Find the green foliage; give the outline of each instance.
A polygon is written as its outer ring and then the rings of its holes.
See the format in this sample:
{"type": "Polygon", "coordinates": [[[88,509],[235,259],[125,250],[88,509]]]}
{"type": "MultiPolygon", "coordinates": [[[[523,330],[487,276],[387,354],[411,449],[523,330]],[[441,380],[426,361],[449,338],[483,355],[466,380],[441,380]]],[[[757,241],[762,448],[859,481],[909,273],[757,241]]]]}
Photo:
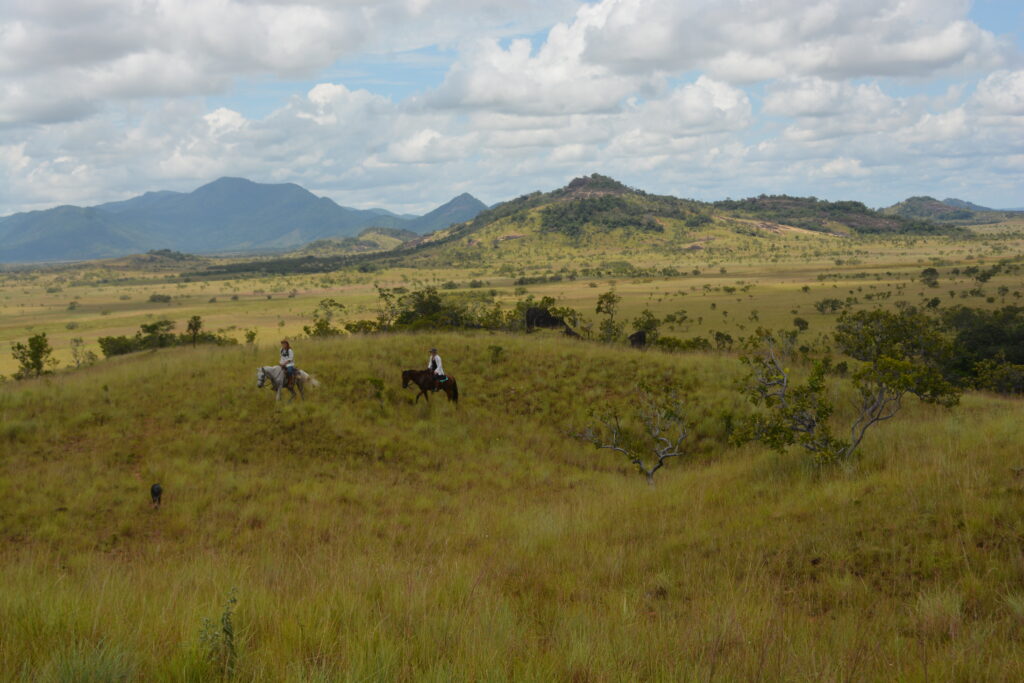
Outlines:
{"type": "Polygon", "coordinates": [[[159,294],[155,293],[150,295],[149,301],[153,303],[170,303],[172,299],[171,295],[159,294]]]}
{"type": "Polygon", "coordinates": [[[77,368],[95,363],[98,359],[94,352],[86,349],[84,340],[79,337],[71,339],[71,347],[72,361],[77,368]]]}
{"type": "Polygon", "coordinates": [[[911,393],[923,401],[948,406],[955,405],[959,399],[959,391],[946,377],[945,370],[954,354],[954,346],[939,329],[939,322],[909,306],[897,311],[875,310],[844,313],[837,322],[834,338],[839,349],[865,365],[853,373],[854,382],[865,401],[880,400],[891,401],[894,409],[898,409],[900,399],[904,393],[911,393]]]}
{"type": "Polygon", "coordinates": [[[596,196],[555,202],[541,210],[541,229],[545,232],[562,234],[575,239],[581,236],[586,225],[591,225],[603,229],[633,229],[646,232],[663,232],[663,228],[659,222],[649,215],[646,207],[621,196],[609,195],[596,196]]]}
{"type": "Polygon", "coordinates": [[[202,331],[202,322],[198,315],[188,321],[189,332],[176,336],[173,332],[176,323],[167,319],[142,324],[134,337],[120,336],[99,337],[98,343],[105,358],[145,350],[150,350],[190,344],[194,346],[198,343],[220,345],[230,345],[237,344],[236,340],[222,335],[202,331]]]}
{"type": "Polygon", "coordinates": [[[645,332],[647,343],[652,344],[656,342],[659,336],[659,329],[663,321],[656,317],[653,312],[646,308],[632,321],[632,329],[636,332],[645,332]]]}
{"type": "Polygon", "coordinates": [[[490,345],[488,349],[490,356],[490,363],[495,364],[499,363],[504,360],[505,356],[503,347],[499,345],[490,345]]]}
{"type": "Polygon", "coordinates": [[[606,317],[599,323],[599,340],[608,343],[613,342],[622,336],[624,325],[615,321],[615,317],[622,298],[613,289],[599,295],[595,309],[596,313],[606,317]]]}
{"type": "Polygon", "coordinates": [[[313,324],[309,326],[304,326],[303,330],[308,337],[321,338],[341,335],[345,331],[332,324],[333,319],[345,310],[345,306],[332,298],[326,298],[321,300],[313,313],[313,324]]]}
{"type": "Polygon", "coordinates": [[[973,366],[974,384],[976,388],[993,391],[998,393],[1019,395],[1024,393],[1024,364],[1011,363],[1001,356],[994,358],[977,361],[973,366]]]}
{"type": "Polygon", "coordinates": [[[727,333],[719,331],[714,332],[714,338],[715,348],[719,351],[726,351],[731,350],[734,341],[731,335],[727,333]]]}
{"type": "Polygon", "coordinates": [[[939,273],[937,269],[933,267],[923,269],[919,277],[919,278],[922,283],[929,287],[938,287],[938,281],[939,273]]]}
{"type": "Polygon", "coordinates": [[[732,438],[738,443],[755,440],[781,452],[794,445],[800,446],[814,455],[819,463],[847,458],[850,444],[834,437],[827,422],[834,410],[826,395],[825,379],[829,370],[829,364],[823,361],[815,363],[806,382],[800,384],[793,381],[785,364],[792,358],[795,335],[791,332],[772,333],[760,327],[746,342],[746,352],[739,358],[748,370],[745,386],[745,393],[749,401],[761,411],[743,420],[732,438]]]}
{"type": "Polygon", "coordinates": [[[52,350],[45,332],[30,337],[26,343],[18,342],[11,344],[12,356],[18,364],[18,370],[14,375],[16,379],[27,379],[49,373],[58,362],[52,358],[52,350]]]}
{"type": "MultiPolygon", "coordinates": [[[[957,352],[949,361],[949,373],[966,385],[979,378],[978,370],[982,368],[987,373],[988,381],[994,377],[995,367],[1007,362],[1010,366],[1024,365],[1024,307],[1007,306],[997,310],[979,309],[957,306],[946,310],[941,314],[943,323],[953,334],[957,352]],[[994,361],[996,366],[989,364],[978,366],[982,361],[994,361]]],[[[1012,368],[1007,368],[1008,377],[1013,374],[1012,368]]],[[[985,385],[990,389],[997,390],[994,385],[985,385]]]]}
{"type": "Polygon", "coordinates": [[[695,336],[689,339],[680,339],[675,337],[665,336],[660,336],[653,344],[662,350],[679,352],[694,351],[710,351],[712,348],[712,344],[707,338],[700,336],[695,336]]]}
{"type": "Polygon", "coordinates": [[[829,231],[831,223],[838,223],[863,234],[893,233],[938,234],[955,230],[929,221],[895,215],[888,215],[870,209],[861,202],[851,201],[830,202],[812,197],[806,198],[781,195],[763,195],[741,200],[727,200],[714,202],[717,209],[737,212],[761,219],[817,231],[829,231]]]}
{"type": "Polygon", "coordinates": [[[835,313],[836,312],[843,309],[845,305],[843,301],[839,299],[830,297],[818,301],[813,305],[817,311],[823,314],[835,313]]]}
{"type": "Polygon", "coordinates": [[[359,320],[354,322],[346,323],[344,329],[351,334],[370,334],[380,330],[378,323],[371,320],[359,320]]]}
{"type": "Polygon", "coordinates": [[[212,667],[218,678],[225,680],[229,680],[235,677],[238,664],[238,650],[236,642],[236,634],[233,618],[235,607],[237,603],[236,589],[232,589],[225,604],[218,623],[208,618],[204,618],[200,631],[199,640],[206,661],[212,667]]]}
{"type": "Polygon", "coordinates": [[[162,348],[174,345],[177,340],[172,331],[175,325],[174,321],[163,319],[150,323],[145,323],[140,326],[140,330],[136,337],[138,345],[140,349],[149,349],[162,348]]]}
{"type": "Polygon", "coordinates": [[[959,402],[959,390],[944,377],[942,370],[951,355],[952,347],[933,322],[909,306],[897,312],[878,310],[843,314],[837,324],[834,339],[838,348],[862,364],[851,375],[858,398],[855,405],[857,412],[851,427],[849,441],[835,438],[827,421],[834,411],[825,382],[831,369],[829,361],[816,361],[805,383],[795,383],[784,363],[792,359],[796,336],[794,332],[773,334],[761,328],[747,341],[747,352],[740,359],[748,369],[745,392],[750,402],[761,410],[749,418],[737,435],[738,440],[758,440],[780,451],[795,444],[812,453],[819,463],[849,461],[858,449],[868,429],[895,416],[901,408],[904,395],[910,392],[924,402],[952,406],[959,402]]]}
{"type": "Polygon", "coordinates": [[[191,337],[193,346],[197,344],[197,339],[202,329],[203,325],[201,317],[197,315],[193,315],[187,322],[187,332],[191,337]]]}

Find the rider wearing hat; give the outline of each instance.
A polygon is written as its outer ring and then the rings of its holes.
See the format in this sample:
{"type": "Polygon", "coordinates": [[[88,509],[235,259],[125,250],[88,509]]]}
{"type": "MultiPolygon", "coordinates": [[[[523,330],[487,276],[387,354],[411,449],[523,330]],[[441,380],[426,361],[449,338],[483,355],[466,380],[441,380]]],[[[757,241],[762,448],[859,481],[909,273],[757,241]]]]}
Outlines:
{"type": "Polygon", "coordinates": [[[441,383],[447,380],[446,376],[443,369],[441,357],[439,356],[436,348],[431,348],[428,363],[428,370],[433,371],[435,381],[433,391],[438,391],[441,387],[441,383]]]}
{"type": "Polygon", "coordinates": [[[285,375],[285,387],[290,386],[295,371],[294,358],[294,352],[287,340],[281,340],[281,347],[279,365],[284,369],[285,375]]]}

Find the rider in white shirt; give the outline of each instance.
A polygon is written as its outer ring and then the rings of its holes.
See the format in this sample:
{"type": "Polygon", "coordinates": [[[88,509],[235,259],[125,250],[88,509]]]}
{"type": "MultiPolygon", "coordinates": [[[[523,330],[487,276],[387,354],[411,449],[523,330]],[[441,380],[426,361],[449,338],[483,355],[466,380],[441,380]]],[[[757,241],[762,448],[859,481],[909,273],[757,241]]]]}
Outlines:
{"type": "Polygon", "coordinates": [[[447,379],[443,369],[441,357],[439,355],[436,348],[430,348],[430,356],[428,360],[428,369],[433,371],[435,378],[434,392],[440,389],[440,384],[447,379]]]}
{"type": "Polygon", "coordinates": [[[285,370],[285,386],[290,385],[292,377],[295,371],[294,358],[294,352],[287,340],[281,340],[280,360],[279,365],[285,370]]]}

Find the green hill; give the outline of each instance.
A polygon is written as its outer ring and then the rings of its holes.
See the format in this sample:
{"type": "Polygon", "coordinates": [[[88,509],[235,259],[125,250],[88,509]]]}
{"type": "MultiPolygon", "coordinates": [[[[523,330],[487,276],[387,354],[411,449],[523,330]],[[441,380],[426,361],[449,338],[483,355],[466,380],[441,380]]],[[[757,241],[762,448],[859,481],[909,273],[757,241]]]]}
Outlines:
{"type": "Polygon", "coordinates": [[[975,217],[975,211],[966,206],[950,204],[928,196],[911,197],[884,210],[886,214],[911,218],[922,218],[941,221],[952,221],[969,220],[975,217]]]}
{"type": "Polygon", "coordinates": [[[305,403],[275,406],[270,395],[253,387],[257,363],[275,361],[275,348],[181,349],[136,355],[0,390],[0,528],[4,541],[0,562],[0,678],[7,680],[509,680],[952,680],[1019,680],[1024,674],[1019,639],[1024,621],[1022,487],[1009,468],[1019,467],[1020,402],[970,394],[954,413],[912,403],[865,442],[863,459],[846,471],[810,467],[803,456],[727,446],[728,425],[742,407],[732,386],[740,364],[726,355],[666,355],[541,336],[411,334],[298,344],[299,363],[324,383],[305,403]],[[630,411],[638,382],[683,388],[692,429],[684,458],[667,464],[651,489],[620,455],[583,444],[570,436],[606,407],[630,411]],[[437,345],[463,390],[459,409],[435,399],[415,406],[398,382],[401,368],[423,366],[428,346],[437,345]],[[165,491],[161,510],[149,506],[149,485],[159,480],[165,491]]]}
{"type": "Polygon", "coordinates": [[[714,204],[716,208],[742,216],[775,222],[815,231],[861,234],[935,234],[949,231],[949,227],[943,227],[925,220],[931,216],[912,214],[893,214],[872,210],[860,202],[852,201],[831,202],[814,198],[792,197],[784,195],[761,195],[754,198],[719,201],[714,204]]]}
{"type": "Polygon", "coordinates": [[[413,231],[397,228],[373,227],[362,230],[358,236],[349,238],[316,240],[293,252],[291,256],[307,256],[312,255],[322,257],[339,256],[370,253],[392,250],[411,240],[417,239],[419,235],[413,231]]]}

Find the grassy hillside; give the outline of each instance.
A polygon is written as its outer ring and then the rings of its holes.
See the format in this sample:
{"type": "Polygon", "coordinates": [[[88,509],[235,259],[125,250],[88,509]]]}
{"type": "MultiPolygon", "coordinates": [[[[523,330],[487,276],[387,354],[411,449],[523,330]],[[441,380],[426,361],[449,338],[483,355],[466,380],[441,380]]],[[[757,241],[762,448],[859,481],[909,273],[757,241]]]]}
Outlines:
{"type": "Polygon", "coordinates": [[[1024,630],[1022,484],[1009,470],[1020,465],[1020,401],[971,394],[954,413],[914,403],[867,440],[864,459],[848,471],[811,469],[803,457],[724,446],[725,414],[743,409],[731,385],[739,364],[729,356],[644,353],[541,336],[480,335],[359,337],[298,346],[300,363],[325,383],[305,404],[278,405],[253,386],[256,364],[274,361],[274,348],[184,349],[124,357],[79,371],[0,388],[0,678],[7,680],[207,680],[232,671],[239,680],[828,680],[1021,679],[1024,630]],[[686,460],[669,462],[652,489],[614,453],[593,450],[566,435],[586,423],[591,407],[632,405],[638,380],[683,386],[694,428],[686,460]],[[463,390],[459,410],[439,401],[414,406],[399,385],[400,369],[424,365],[428,346],[437,345],[463,390]],[[148,507],[148,487],[159,480],[166,490],[163,509],[148,507]],[[227,648],[221,622],[231,592],[236,596],[227,648]]]}

